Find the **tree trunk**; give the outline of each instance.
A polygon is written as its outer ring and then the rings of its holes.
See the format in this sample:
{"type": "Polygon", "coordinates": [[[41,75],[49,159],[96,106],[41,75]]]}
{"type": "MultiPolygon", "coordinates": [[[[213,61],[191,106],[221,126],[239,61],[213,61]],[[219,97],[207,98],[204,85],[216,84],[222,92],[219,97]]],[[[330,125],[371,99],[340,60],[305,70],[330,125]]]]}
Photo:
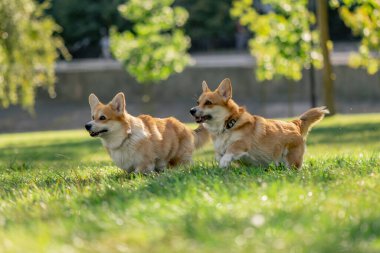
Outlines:
{"type": "Polygon", "coordinates": [[[323,71],[322,75],[325,104],[328,108],[330,112],[330,115],[334,115],[336,113],[335,106],[334,89],[332,68],[329,51],[327,44],[329,40],[328,15],[328,0],[317,0],[317,12],[318,28],[320,35],[320,41],[323,57],[323,71]]]}
{"type": "Polygon", "coordinates": [[[310,90],[310,99],[311,107],[313,108],[317,106],[316,88],[315,81],[315,70],[313,65],[311,63],[311,66],[309,72],[310,90]]]}
{"type": "MultiPolygon", "coordinates": [[[[310,104],[311,108],[317,107],[317,95],[316,88],[315,69],[311,59],[311,50],[310,52],[310,68],[309,72],[310,90],[310,104]]],[[[309,0],[308,3],[308,10],[316,16],[316,10],[315,1],[313,0],[309,0]]],[[[310,30],[312,31],[317,29],[316,24],[310,24],[310,30]]],[[[314,48],[313,40],[310,40],[311,49],[312,48],[314,48]]]]}

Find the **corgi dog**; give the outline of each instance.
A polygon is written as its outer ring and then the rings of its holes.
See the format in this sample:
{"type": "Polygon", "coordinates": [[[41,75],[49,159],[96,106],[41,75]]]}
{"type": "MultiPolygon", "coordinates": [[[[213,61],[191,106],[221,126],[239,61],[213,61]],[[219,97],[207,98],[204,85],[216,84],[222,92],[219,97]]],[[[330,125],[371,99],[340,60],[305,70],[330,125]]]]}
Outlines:
{"type": "Polygon", "coordinates": [[[102,143],[105,148],[116,165],[120,168],[129,172],[144,173],[144,174],[155,171],[161,171],[168,166],[174,166],[188,164],[192,162],[192,154],[195,149],[200,147],[206,143],[209,138],[209,133],[203,126],[199,126],[196,130],[191,130],[184,124],[172,117],[160,119],[161,118],[154,118],[148,115],[142,115],[135,117],[127,113],[124,94],[120,92],[107,104],[102,104],[94,94],[89,95],[89,102],[91,109],[92,120],[85,125],[86,129],[92,137],[100,137],[102,143]]]}
{"type": "Polygon", "coordinates": [[[230,79],[227,78],[222,81],[216,90],[211,91],[204,80],[202,84],[203,93],[199,97],[197,106],[191,108],[190,112],[194,117],[196,122],[202,124],[210,133],[214,144],[216,159],[222,168],[229,166],[232,161],[238,160],[251,165],[260,166],[266,166],[272,163],[278,165],[282,163],[289,168],[301,168],[303,161],[303,157],[305,150],[306,138],[312,126],[322,120],[329,111],[324,107],[313,108],[305,112],[299,118],[289,122],[278,120],[267,119],[256,115],[252,115],[243,108],[237,105],[232,99],[232,87],[230,79]]]}

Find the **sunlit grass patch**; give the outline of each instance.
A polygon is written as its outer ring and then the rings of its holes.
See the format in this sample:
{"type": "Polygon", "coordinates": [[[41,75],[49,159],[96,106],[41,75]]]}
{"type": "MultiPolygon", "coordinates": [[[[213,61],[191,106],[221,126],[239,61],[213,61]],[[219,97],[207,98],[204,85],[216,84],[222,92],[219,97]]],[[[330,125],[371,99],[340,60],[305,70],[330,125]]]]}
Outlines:
{"type": "Polygon", "coordinates": [[[213,161],[213,153],[211,145],[197,152],[194,166],[179,168],[147,176],[127,174],[115,167],[98,140],[91,138],[82,130],[0,135],[0,252],[7,252],[331,252],[380,252],[380,184],[380,129],[375,126],[380,124],[380,114],[360,116],[338,116],[326,119],[311,131],[308,141],[308,149],[303,170],[297,171],[274,167],[266,168],[242,167],[236,166],[226,170],[219,169],[213,161]]]}

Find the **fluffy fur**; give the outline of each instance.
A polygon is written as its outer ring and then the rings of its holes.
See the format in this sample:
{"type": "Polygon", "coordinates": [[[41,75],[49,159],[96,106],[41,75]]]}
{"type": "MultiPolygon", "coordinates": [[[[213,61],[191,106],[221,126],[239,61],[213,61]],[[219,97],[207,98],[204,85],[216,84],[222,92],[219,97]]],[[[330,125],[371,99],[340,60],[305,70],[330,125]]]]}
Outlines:
{"type": "Polygon", "coordinates": [[[268,119],[248,113],[244,108],[237,105],[232,99],[232,88],[230,79],[224,79],[215,91],[211,91],[204,80],[202,85],[203,91],[198,100],[198,105],[190,110],[191,114],[195,117],[196,122],[201,123],[211,133],[216,155],[216,159],[219,163],[220,168],[229,166],[232,161],[237,160],[247,163],[260,166],[265,166],[273,162],[276,164],[282,163],[289,167],[300,169],[302,165],[305,150],[306,138],[311,127],[324,118],[325,114],[329,113],[325,107],[313,108],[302,114],[299,118],[289,122],[277,120],[268,119]]]}
{"type": "Polygon", "coordinates": [[[117,166],[129,172],[146,173],[154,171],[160,171],[169,166],[175,166],[192,162],[192,154],[194,150],[207,142],[209,135],[202,125],[193,131],[173,117],[161,119],[152,117],[148,115],[142,115],[135,117],[127,113],[125,106],[125,97],[123,93],[118,93],[111,102],[105,105],[101,103],[97,97],[92,93],[89,97],[89,103],[91,108],[92,120],[86,124],[86,128],[92,137],[100,137],[103,145],[117,166]]]}

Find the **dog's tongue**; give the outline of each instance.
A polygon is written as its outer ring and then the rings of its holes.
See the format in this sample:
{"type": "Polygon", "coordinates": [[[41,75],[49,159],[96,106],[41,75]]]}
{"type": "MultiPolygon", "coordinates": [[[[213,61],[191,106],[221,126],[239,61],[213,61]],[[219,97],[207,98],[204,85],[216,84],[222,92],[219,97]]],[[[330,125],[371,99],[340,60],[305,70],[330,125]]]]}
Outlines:
{"type": "Polygon", "coordinates": [[[195,117],[196,124],[197,123],[202,123],[203,122],[203,118],[201,117],[195,117]]]}
{"type": "Polygon", "coordinates": [[[92,136],[93,137],[98,135],[98,133],[96,132],[90,132],[90,136],[92,136]]]}

